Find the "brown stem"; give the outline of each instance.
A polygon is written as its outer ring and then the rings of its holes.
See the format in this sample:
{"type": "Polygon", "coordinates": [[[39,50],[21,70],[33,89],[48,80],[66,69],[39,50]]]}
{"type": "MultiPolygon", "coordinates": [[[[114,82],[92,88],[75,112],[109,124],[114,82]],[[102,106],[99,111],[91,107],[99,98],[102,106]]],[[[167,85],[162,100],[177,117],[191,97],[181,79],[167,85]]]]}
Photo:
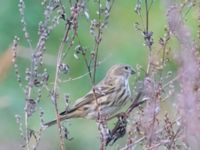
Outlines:
{"type": "Polygon", "coordinates": [[[57,101],[57,91],[56,93],[57,89],[58,80],[59,72],[59,65],[60,65],[63,52],[65,43],[67,38],[68,37],[71,26],[70,22],[68,25],[62,41],[58,51],[57,61],[56,66],[57,64],[56,69],[55,80],[54,80],[53,95],[52,93],[55,108],[56,114],[56,118],[58,129],[59,129],[60,141],[61,150],[64,150],[64,140],[62,136],[62,131],[60,121],[58,108],[57,101]]]}

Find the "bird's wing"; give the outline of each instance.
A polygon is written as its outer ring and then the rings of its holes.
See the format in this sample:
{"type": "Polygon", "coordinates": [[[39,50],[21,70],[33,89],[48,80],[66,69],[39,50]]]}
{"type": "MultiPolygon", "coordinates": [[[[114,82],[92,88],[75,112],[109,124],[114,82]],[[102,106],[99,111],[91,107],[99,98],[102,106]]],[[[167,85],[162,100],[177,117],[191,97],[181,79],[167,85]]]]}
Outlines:
{"type": "Polygon", "coordinates": [[[81,100],[79,101],[78,99],[74,106],[75,107],[77,108],[81,106],[91,102],[91,101],[95,100],[95,98],[99,99],[101,97],[105,96],[105,95],[113,93],[115,91],[115,87],[111,86],[102,86],[98,88],[95,88],[95,97],[93,91],[91,91],[83,97],[79,99],[81,100]]]}
{"type": "Polygon", "coordinates": [[[82,97],[75,102],[75,104],[72,109],[67,112],[65,111],[61,113],[59,114],[61,115],[65,115],[63,114],[69,113],[77,109],[78,108],[82,107],[81,106],[89,104],[92,101],[96,99],[94,98],[96,97],[98,99],[108,94],[110,94],[114,92],[116,88],[114,86],[110,86],[106,85],[107,86],[97,86],[95,89],[95,97],[94,96],[93,90],[92,90],[89,92],[83,97],[82,97]]]}

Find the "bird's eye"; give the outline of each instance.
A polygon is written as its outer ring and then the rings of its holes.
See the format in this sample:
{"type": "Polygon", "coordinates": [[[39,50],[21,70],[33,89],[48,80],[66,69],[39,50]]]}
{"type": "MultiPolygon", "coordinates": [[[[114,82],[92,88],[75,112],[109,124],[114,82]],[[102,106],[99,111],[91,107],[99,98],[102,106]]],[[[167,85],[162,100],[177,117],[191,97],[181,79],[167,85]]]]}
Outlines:
{"type": "Polygon", "coordinates": [[[125,66],[125,70],[128,70],[128,66],[125,66]]]}

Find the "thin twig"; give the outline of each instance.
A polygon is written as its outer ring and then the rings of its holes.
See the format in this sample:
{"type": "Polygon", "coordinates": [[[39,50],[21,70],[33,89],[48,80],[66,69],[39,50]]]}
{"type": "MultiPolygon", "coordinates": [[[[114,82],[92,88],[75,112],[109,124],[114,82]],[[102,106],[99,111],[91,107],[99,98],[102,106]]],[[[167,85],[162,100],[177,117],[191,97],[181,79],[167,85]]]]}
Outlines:
{"type": "Polygon", "coordinates": [[[59,70],[59,66],[61,63],[62,56],[64,48],[65,43],[69,33],[71,26],[71,25],[69,22],[68,25],[62,41],[59,48],[58,53],[56,67],[56,71],[54,83],[53,90],[53,98],[56,114],[56,118],[59,131],[60,137],[60,145],[62,150],[64,150],[64,140],[62,135],[62,131],[60,121],[58,108],[57,101],[57,86],[58,82],[59,70]]]}
{"type": "MultiPolygon", "coordinates": [[[[146,28],[145,32],[148,36],[149,32],[149,11],[148,4],[148,0],[145,0],[145,5],[146,19],[146,28]]],[[[151,60],[152,54],[151,45],[147,44],[147,45],[149,49],[148,61],[147,70],[147,75],[149,75],[151,66],[151,60]]]]}
{"type": "Polygon", "coordinates": [[[148,0],[145,0],[145,7],[146,11],[145,9],[146,15],[146,31],[148,34],[149,29],[148,31],[149,21],[149,11],[148,4],[148,0]]]}
{"type": "Polygon", "coordinates": [[[95,84],[96,74],[96,70],[97,62],[98,54],[99,46],[101,39],[100,40],[101,32],[101,0],[97,1],[99,2],[98,5],[98,10],[99,8],[98,12],[99,10],[98,19],[98,34],[95,40],[95,44],[94,53],[95,57],[94,55],[94,64],[93,71],[94,69],[93,74],[93,84],[95,84]]]}
{"type": "MultiPolygon", "coordinates": [[[[78,80],[82,78],[87,76],[88,74],[89,76],[89,72],[87,72],[79,76],[72,78],[70,78],[66,80],[61,81],[62,83],[66,83],[72,81],[78,80]]],[[[110,56],[107,57],[101,61],[98,62],[98,65],[99,65],[105,62],[109,57],[110,56]]],[[[97,67],[98,67],[99,66],[97,66],[97,67]]]]}
{"type": "MultiPolygon", "coordinates": [[[[127,150],[128,146],[131,147],[129,146],[133,146],[144,140],[146,137],[147,136],[144,136],[140,138],[130,145],[128,145],[121,149],[119,150],[127,150]]],[[[165,128],[164,127],[159,129],[158,129],[155,134],[158,134],[162,132],[165,128]]],[[[181,120],[181,117],[177,118],[173,123],[172,121],[172,125],[176,124],[177,122],[181,120]]],[[[179,128],[177,133],[181,131],[178,131],[182,129],[180,128],[179,128]]],[[[177,134],[176,135],[177,137],[177,134]]]]}

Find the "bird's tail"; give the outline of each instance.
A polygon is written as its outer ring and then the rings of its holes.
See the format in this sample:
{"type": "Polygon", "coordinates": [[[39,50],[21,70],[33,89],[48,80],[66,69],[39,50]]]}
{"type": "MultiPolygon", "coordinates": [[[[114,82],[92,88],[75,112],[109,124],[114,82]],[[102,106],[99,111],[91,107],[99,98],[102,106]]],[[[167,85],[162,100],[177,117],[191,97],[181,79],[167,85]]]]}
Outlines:
{"type": "MultiPolygon", "coordinates": [[[[53,121],[48,122],[43,125],[49,127],[56,124],[57,122],[57,120],[53,120],[53,121]]],[[[58,120],[60,121],[64,121],[63,120],[71,118],[71,116],[67,116],[69,115],[62,117],[58,120]]]]}
{"type": "MultiPolygon", "coordinates": [[[[76,112],[79,112],[75,110],[71,110],[73,111],[65,112],[61,113],[59,117],[60,117],[59,120],[60,121],[61,121],[72,118],[80,117],[80,114],[76,112]]],[[[49,127],[56,124],[57,122],[57,120],[53,120],[53,121],[48,122],[44,124],[44,126],[49,127]]]]}
{"type": "Polygon", "coordinates": [[[53,121],[48,122],[43,125],[49,127],[51,126],[55,124],[56,124],[57,120],[53,120],[53,121]]]}

